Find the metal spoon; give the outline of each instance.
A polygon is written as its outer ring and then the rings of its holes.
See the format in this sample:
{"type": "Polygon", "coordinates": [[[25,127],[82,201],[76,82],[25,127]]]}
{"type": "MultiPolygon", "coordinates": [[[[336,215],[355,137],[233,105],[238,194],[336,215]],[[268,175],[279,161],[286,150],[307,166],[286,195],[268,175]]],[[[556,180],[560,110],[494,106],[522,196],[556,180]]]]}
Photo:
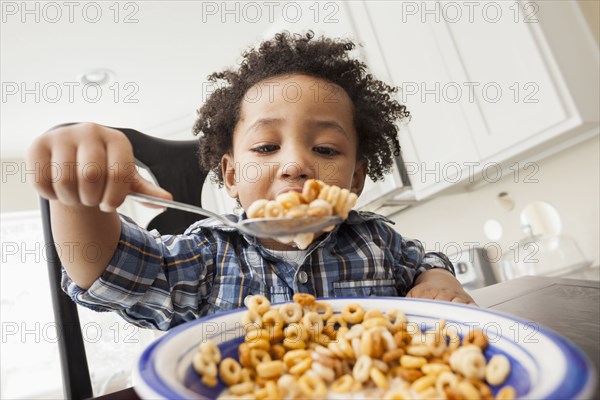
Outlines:
{"type": "Polygon", "coordinates": [[[215,219],[246,234],[258,237],[268,237],[287,236],[302,233],[310,233],[320,231],[327,227],[341,223],[342,219],[338,216],[310,216],[282,218],[253,218],[244,220],[238,223],[229,220],[222,216],[197,206],[179,202],[167,200],[143,194],[135,193],[130,193],[126,196],[139,202],[177,209],[198,214],[215,219]]]}

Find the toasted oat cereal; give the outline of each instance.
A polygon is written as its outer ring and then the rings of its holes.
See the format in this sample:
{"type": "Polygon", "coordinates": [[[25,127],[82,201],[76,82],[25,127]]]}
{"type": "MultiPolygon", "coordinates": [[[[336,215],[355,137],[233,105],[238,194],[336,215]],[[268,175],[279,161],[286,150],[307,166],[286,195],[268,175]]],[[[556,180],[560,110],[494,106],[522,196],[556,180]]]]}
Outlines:
{"type": "Polygon", "coordinates": [[[265,328],[256,328],[256,320],[245,315],[245,323],[251,328],[246,331],[245,342],[239,346],[239,362],[231,357],[222,361],[218,347],[210,342],[204,342],[194,355],[194,367],[205,385],[214,386],[219,378],[228,388],[220,395],[222,399],[238,396],[258,398],[320,398],[343,395],[348,398],[381,398],[385,399],[428,398],[492,398],[492,387],[499,388],[497,398],[509,399],[517,396],[513,387],[504,385],[510,372],[510,364],[507,358],[497,354],[487,362],[483,353],[488,341],[482,331],[466,335],[461,346],[449,345],[450,336],[444,331],[445,321],[440,321],[435,328],[423,332],[409,322],[400,310],[395,310],[393,315],[386,315],[377,310],[364,310],[357,304],[346,307],[344,313],[332,313],[331,305],[310,295],[294,295],[294,302],[274,307],[262,296],[247,301],[255,314],[265,316],[265,328]],[[275,335],[272,328],[276,326],[279,334],[275,335]]]}

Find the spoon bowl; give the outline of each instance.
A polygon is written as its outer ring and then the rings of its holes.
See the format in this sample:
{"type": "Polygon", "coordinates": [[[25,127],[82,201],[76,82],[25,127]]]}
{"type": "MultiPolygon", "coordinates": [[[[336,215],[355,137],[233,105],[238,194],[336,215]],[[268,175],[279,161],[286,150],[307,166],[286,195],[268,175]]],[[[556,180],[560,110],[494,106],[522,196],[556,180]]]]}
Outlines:
{"type": "Polygon", "coordinates": [[[312,233],[320,231],[330,226],[340,224],[342,221],[341,217],[332,215],[328,216],[310,216],[274,218],[253,218],[242,221],[238,224],[255,232],[254,236],[261,237],[287,236],[302,233],[312,233]]]}
{"type": "Polygon", "coordinates": [[[215,219],[246,234],[257,237],[270,238],[281,236],[290,236],[302,233],[312,233],[321,231],[329,226],[336,225],[342,222],[342,217],[332,215],[326,216],[310,216],[294,217],[272,218],[255,218],[247,219],[238,223],[230,220],[220,215],[200,207],[175,201],[167,200],[152,196],[138,193],[130,193],[126,196],[137,202],[182,210],[198,214],[215,219]]]}

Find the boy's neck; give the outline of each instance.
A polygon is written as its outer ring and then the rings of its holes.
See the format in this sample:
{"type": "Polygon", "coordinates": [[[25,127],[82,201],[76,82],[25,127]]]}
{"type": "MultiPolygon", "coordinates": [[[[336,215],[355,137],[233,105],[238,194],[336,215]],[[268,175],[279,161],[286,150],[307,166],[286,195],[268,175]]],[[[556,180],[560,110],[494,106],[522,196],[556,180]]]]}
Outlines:
{"type": "Polygon", "coordinates": [[[274,239],[266,238],[261,238],[257,240],[266,248],[266,249],[278,251],[296,251],[299,249],[298,248],[294,246],[289,244],[285,244],[274,239]]]}
{"type": "MultiPolygon", "coordinates": [[[[258,238],[258,242],[262,244],[266,249],[278,251],[299,251],[299,249],[294,245],[289,244],[285,244],[274,239],[268,238],[258,238]]],[[[321,240],[326,233],[324,232],[319,232],[315,234],[315,241],[321,240]]]]}

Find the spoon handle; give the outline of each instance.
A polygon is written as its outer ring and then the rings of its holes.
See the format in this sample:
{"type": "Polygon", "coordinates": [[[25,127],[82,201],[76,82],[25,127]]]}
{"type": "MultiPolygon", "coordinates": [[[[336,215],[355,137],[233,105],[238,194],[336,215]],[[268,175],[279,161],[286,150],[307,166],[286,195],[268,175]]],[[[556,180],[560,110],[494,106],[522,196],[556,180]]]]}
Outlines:
{"type": "Polygon", "coordinates": [[[151,204],[199,214],[210,218],[214,218],[228,225],[237,227],[238,225],[217,214],[197,206],[192,205],[171,200],[168,200],[144,194],[136,193],[129,193],[127,196],[139,202],[151,204]]]}

